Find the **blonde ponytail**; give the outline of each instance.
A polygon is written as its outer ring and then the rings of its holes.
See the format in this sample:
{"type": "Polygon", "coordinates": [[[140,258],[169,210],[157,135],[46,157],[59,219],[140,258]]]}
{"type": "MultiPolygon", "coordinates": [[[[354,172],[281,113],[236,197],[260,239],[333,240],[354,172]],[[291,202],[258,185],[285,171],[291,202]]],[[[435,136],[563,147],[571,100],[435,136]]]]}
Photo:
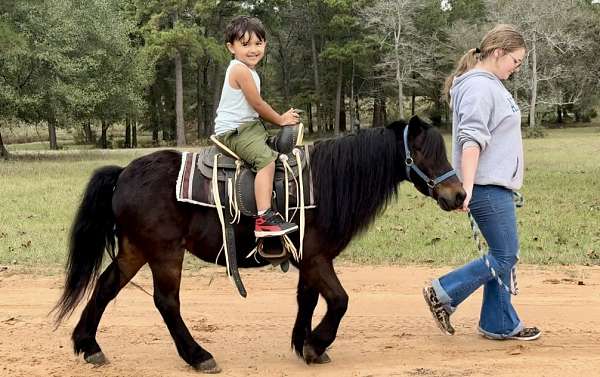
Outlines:
{"type": "Polygon", "coordinates": [[[501,49],[509,53],[520,48],[526,48],[523,36],[514,26],[506,24],[499,24],[487,33],[483,38],[478,48],[472,48],[460,59],[454,72],[446,79],[443,91],[443,96],[450,103],[450,90],[453,84],[454,78],[461,75],[475,67],[478,61],[486,60],[496,49],[501,49]]]}
{"type": "Polygon", "coordinates": [[[446,100],[450,103],[450,90],[453,84],[454,78],[461,75],[475,67],[475,66],[479,59],[480,54],[479,49],[474,48],[469,50],[466,54],[464,54],[458,62],[457,66],[452,74],[446,78],[443,90],[443,95],[446,100]]]}

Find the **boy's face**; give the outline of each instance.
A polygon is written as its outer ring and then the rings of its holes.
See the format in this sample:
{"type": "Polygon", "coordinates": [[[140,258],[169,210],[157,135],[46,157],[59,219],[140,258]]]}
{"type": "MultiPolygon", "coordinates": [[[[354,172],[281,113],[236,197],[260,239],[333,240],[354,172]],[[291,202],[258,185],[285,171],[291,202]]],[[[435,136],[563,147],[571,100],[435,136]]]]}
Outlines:
{"type": "Polygon", "coordinates": [[[263,58],[266,45],[266,41],[261,41],[253,32],[251,35],[247,32],[241,40],[236,40],[232,43],[227,42],[227,47],[232,54],[234,54],[235,58],[253,69],[260,61],[263,58]]]}

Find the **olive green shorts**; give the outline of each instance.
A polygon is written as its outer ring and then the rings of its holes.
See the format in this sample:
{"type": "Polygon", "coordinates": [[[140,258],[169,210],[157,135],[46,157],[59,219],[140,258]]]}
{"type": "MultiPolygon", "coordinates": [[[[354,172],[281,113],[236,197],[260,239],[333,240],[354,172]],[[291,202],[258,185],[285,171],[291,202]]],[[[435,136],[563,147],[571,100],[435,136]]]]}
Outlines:
{"type": "Polygon", "coordinates": [[[252,170],[256,172],[262,169],[277,159],[278,153],[270,148],[266,142],[269,135],[264,125],[259,121],[242,124],[243,125],[236,129],[217,136],[218,140],[224,144],[234,152],[249,165],[252,170]]]}

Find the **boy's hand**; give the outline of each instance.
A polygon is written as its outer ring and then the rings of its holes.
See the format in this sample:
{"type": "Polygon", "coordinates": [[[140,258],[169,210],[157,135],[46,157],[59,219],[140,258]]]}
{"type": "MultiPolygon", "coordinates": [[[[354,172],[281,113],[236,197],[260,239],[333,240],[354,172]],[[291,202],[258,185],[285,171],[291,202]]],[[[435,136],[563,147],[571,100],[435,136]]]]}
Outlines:
{"type": "Polygon", "coordinates": [[[294,125],[298,123],[299,123],[299,116],[293,108],[290,108],[287,112],[281,115],[280,126],[294,125]]]}

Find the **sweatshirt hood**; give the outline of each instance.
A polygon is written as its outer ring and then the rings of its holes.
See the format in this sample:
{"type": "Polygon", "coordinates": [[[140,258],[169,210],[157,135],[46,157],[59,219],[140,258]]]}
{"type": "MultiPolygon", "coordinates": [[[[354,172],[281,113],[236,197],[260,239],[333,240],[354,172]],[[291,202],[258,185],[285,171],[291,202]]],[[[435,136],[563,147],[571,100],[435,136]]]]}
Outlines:
{"type": "Polygon", "coordinates": [[[451,90],[459,90],[462,85],[471,78],[476,77],[482,77],[490,79],[490,80],[499,82],[499,79],[493,74],[487,71],[479,69],[473,69],[461,75],[454,78],[453,83],[451,90]]]}

